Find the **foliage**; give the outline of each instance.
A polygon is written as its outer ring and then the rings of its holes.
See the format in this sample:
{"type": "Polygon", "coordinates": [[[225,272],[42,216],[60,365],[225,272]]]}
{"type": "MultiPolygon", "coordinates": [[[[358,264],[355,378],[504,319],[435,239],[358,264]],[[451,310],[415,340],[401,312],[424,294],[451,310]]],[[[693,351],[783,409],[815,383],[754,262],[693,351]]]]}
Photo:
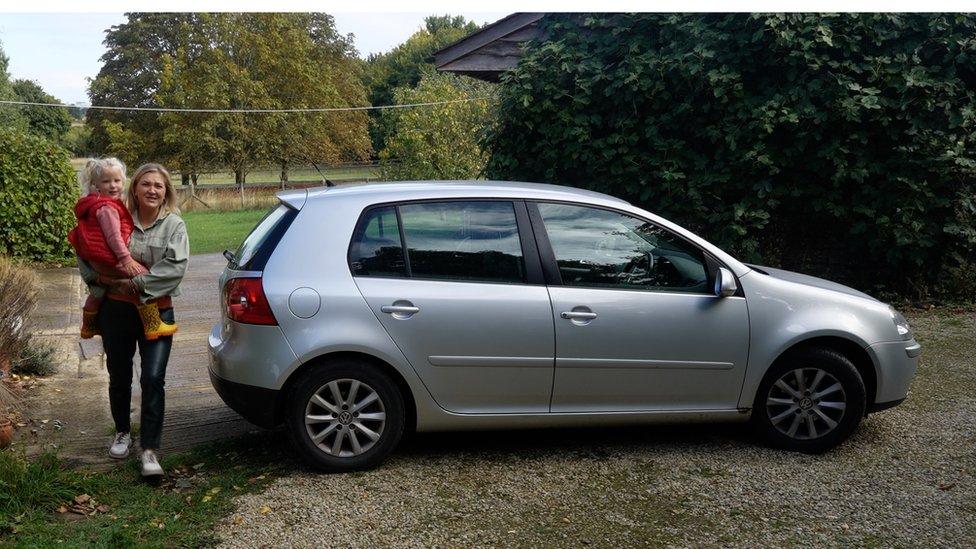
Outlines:
{"type": "MultiPolygon", "coordinates": [[[[22,107],[22,113],[27,121],[27,129],[32,133],[55,140],[59,141],[71,126],[72,118],[67,108],[60,108],[36,106],[22,107]]],[[[62,103],[59,99],[45,92],[40,85],[30,80],[18,79],[13,82],[13,90],[19,99],[26,102],[43,103],[62,103]]]]}
{"type": "MultiPolygon", "coordinates": [[[[280,13],[200,13],[192,14],[129,14],[126,22],[109,30],[103,68],[89,90],[93,102],[199,109],[341,107],[364,105],[366,98],[350,40],[337,34],[332,17],[324,14],[280,13]],[[143,63],[143,67],[132,73],[133,65],[143,63]]],[[[278,163],[286,178],[288,165],[320,161],[333,163],[368,158],[371,152],[367,134],[367,117],[363,112],[264,114],[222,113],[169,113],[91,113],[95,146],[139,163],[151,158],[167,162],[186,178],[219,166],[232,168],[240,185],[256,162],[271,161],[278,163]]]]}
{"type": "Polygon", "coordinates": [[[535,180],[585,187],[615,194],[693,228],[747,260],[763,261],[905,293],[928,291],[944,272],[972,263],[976,232],[976,17],[964,15],[843,14],[837,16],[765,14],[662,15],[578,14],[545,17],[541,26],[550,38],[537,42],[505,80],[500,125],[489,141],[493,152],[488,171],[494,177],[535,180]]]}
{"type": "Polygon", "coordinates": [[[472,179],[480,176],[487,160],[487,155],[481,146],[484,130],[491,125],[494,106],[494,85],[449,74],[423,76],[416,88],[402,87],[394,91],[395,104],[423,103],[443,101],[463,101],[454,103],[407,109],[389,109],[384,114],[392,131],[387,140],[387,146],[381,153],[382,173],[385,178],[402,180],[415,179],[472,179]]]}
{"type": "MultiPolygon", "coordinates": [[[[463,16],[442,15],[426,17],[424,27],[416,32],[403,43],[386,53],[377,55],[371,55],[368,59],[364,76],[369,93],[369,100],[372,105],[388,105],[393,104],[395,89],[416,86],[424,74],[434,73],[433,53],[479,29],[476,23],[465,20],[463,16]]],[[[390,119],[375,111],[371,115],[370,132],[374,149],[378,152],[385,147],[387,138],[392,130],[389,126],[390,119]]]]}
{"type": "MultiPolygon", "coordinates": [[[[30,339],[26,326],[28,318],[36,303],[37,281],[30,270],[11,261],[7,257],[0,256],[0,371],[8,371],[11,362],[16,360],[27,346],[30,339]]],[[[0,398],[0,414],[3,414],[3,398],[0,398]]]]}
{"type": "Polygon", "coordinates": [[[56,351],[54,347],[34,337],[29,337],[22,347],[17,357],[12,361],[11,370],[13,374],[37,376],[47,376],[56,372],[56,351]]]}
{"type": "Polygon", "coordinates": [[[69,257],[67,234],[74,224],[73,207],[79,195],[79,191],[67,152],[49,140],[14,129],[0,128],[0,253],[11,257],[40,261],[59,261],[69,257]]]}
{"type": "Polygon", "coordinates": [[[62,140],[62,145],[67,148],[74,157],[85,157],[92,156],[91,152],[92,150],[90,143],[92,132],[90,127],[84,124],[77,124],[71,126],[62,140]]]}
{"type": "MultiPolygon", "coordinates": [[[[20,107],[9,105],[0,105],[0,128],[19,128],[23,129],[26,125],[26,119],[21,112],[20,107]]],[[[9,58],[5,56],[1,46],[0,49],[0,100],[11,100],[15,101],[18,99],[11,82],[7,71],[9,62],[9,58]]]]}

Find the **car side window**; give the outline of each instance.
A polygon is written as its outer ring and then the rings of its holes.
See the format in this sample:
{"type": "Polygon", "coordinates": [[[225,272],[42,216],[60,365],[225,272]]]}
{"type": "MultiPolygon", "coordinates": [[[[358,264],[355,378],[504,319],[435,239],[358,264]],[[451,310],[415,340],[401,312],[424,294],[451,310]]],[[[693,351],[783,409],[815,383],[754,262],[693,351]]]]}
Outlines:
{"type": "Polygon", "coordinates": [[[401,277],[407,276],[400,233],[395,209],[392,205],[368,210],[360,220],[355,231],[350,253],[350,266],[354,276],[401,277]]]}
{"type": "Polygon", "coordinates": [[[453,201],[409,204],[399,206],[411,273],[411,277],[465,281],[516,283],[525,281],[525,267],[513,202],[507,201],[453,201]]]}
{"type": "Polygon", "coordinates": [[[649,222],[616,212],[590,207],[540,202],[538,205],[564,285],[571,286],[619,288],[696,293],[708,293],[707,261],[701,250],[670,232],[649,222]]]}

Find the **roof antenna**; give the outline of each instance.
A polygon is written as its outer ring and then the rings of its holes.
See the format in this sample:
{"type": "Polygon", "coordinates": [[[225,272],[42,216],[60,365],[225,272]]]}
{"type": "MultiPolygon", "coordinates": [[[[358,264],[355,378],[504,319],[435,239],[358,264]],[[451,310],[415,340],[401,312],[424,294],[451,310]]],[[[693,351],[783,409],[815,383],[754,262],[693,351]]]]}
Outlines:
{"type": "Polygon", "coordinates": [[[323,172],[322,172],[314,161],[308,160],[313,166],[322,178],[322,182],[324,183],[326,187],[335,187],[336,185],[334,182],[326,178],[323,172]]]}

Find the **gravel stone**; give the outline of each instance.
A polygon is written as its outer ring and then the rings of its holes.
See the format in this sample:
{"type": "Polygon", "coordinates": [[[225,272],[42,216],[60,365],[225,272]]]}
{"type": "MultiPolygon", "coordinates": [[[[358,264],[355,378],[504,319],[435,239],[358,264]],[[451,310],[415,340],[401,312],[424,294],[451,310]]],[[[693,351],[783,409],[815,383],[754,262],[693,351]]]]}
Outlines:
{"type": "Polygon", "coordinates": [[[849,441],[823,456],[810,456],[757,446],[744,426],[726,425],[416,435],[376,471],[331,476],[301,469],[274,482],[262,493],[239,496],[234,512],[217,528],[224,547],[288,546],[393,547],[647,545],[774,547],[799,545],[961,547],[976,543],[976,314],[915,313],[909,317],[923,345],[923,360],[910,397],[902,406],[868,417],[849,441]]]}

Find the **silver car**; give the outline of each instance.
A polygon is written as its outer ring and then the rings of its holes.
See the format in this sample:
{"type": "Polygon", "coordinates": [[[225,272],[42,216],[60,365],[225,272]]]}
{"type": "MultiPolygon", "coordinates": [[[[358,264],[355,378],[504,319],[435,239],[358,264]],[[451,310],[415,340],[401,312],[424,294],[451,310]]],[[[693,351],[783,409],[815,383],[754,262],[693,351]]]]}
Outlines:
{"type": "Polygon", "coordinates": [[[689,231],[619,199],[589,191],[549,185],[500,182],[414,182],[323,188],[280,193],[279,201],[233,254],[220,278],[222,315],[209,336],[211,381],[225,403],[253,423],[267,428],[284,422],[297,450],[313,465],[332,472],[377,466],[396,446],[405,432],[687,422],[748,422],[772,445],[808,452],[823,452],[848,438],[865,414],[894,406],[905,400],[921,350],[904,318],[890,306],[845,286],[792,272],[744,264],[689,231]]]}

